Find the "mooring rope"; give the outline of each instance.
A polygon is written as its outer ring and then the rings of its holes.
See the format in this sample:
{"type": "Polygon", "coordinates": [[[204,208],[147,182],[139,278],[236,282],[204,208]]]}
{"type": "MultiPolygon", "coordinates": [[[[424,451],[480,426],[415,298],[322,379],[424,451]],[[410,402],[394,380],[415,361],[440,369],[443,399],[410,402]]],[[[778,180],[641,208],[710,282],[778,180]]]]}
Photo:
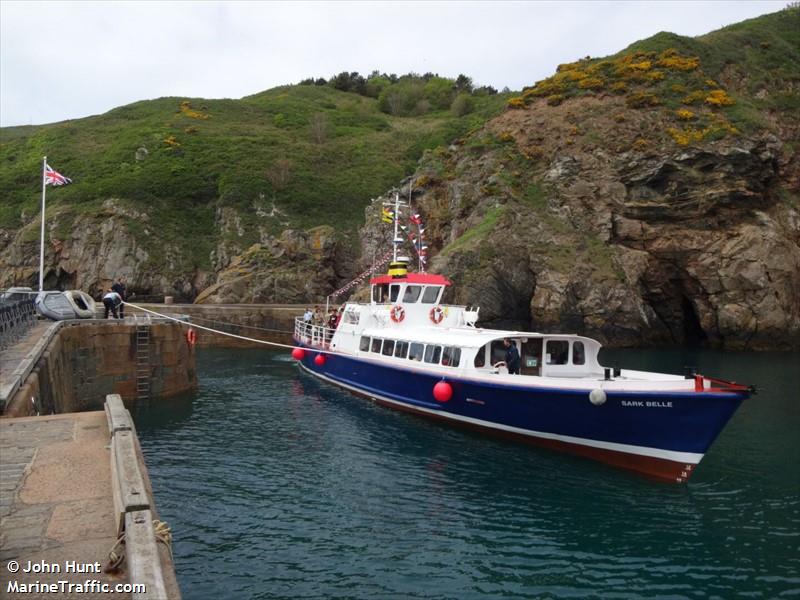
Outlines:
{"type": "MultiPolygon", "coordinates": [[[[242,324],[226,321],[222,321],[189,315],[192,320],[193,321],[197,320],[206,322],[232,326],[235,327],[263,331],[281,333],[292,334],[294,331],[266,328],[242,324]]],[[[209,307],[214,305],[205,305],[209,307]]]]}
{"type": "MultiPolygon", "coordinates": [[[[165,314],[157,312],[129,302],[124,301],[123,304],[135,309],[181,324],[188,327],[192,327],[213,333],[238,339],[270,346],[292,350],[299,346],[267,341],[231,333],[187,321],[165,314]]],[[[336,354],[333,352],[315,347],[309,349],[321,354],[336,354]]]]}

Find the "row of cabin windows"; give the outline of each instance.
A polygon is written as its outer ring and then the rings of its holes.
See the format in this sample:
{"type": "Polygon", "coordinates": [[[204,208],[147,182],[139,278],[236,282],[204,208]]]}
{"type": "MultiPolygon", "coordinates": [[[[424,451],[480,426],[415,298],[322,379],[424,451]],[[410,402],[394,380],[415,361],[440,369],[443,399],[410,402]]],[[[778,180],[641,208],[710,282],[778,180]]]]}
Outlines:
{"type": "Polygon", "coordinates": [[[360,351],[365,352],[370,352],[382,355],[434,364],[440,364],[444,366],[458,367],[460,363],[461,349],[457,347],[430,344],[426,345],[421,343],[392,340],[362,336],[360,340],[360,351]]]}
{"type": "MultiPolygon", "coordinates": [[[[569,364],[569,350],[570,342],[566,340],[548,340],[545,345],[545,352],[544,363],[550,365],[564,365],[569,364]]],[[[489,357],[492,365],[505,360],[506,350],[502,340],[494,340],[489,346],[489,357]]],[[[573,341],[572,346],[572,365],[585,365],[585,352],[584,343],[580,341],[573,341]]],[[[523,359],[536,358],[536,365],[540,363],[541,359],[539,355],[541,348],[541,342],[537,348],[523,344],[521,351],[523,359]]],[[[481,349],[476,355],[474,365],[477,369],[485,366],[485,349],[481,349]]]]}
{"type": "MultiPolygon", "coordinates": [[[[407,285],[402,298],[402,303],[414,303],[419,302],[427,304],[435,304],[439,296],[441,290],[441,286],[407,285]]],[[[372,296],[375,303],[393,303],[397,302],[400,294],[401,284],[380,284],[373,286],[372,296]]]]}

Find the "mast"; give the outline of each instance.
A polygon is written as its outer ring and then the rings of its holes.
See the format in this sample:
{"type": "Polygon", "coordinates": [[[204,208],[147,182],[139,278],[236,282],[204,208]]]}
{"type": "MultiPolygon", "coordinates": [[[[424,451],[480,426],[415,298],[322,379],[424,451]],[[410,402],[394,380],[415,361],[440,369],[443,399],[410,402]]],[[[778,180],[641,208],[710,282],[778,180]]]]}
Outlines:
{"type": "Polygon", "coordinates": [[[395,241],[398,239],[399,231],[399,208],[400,204],[399,193],[397,190],[395,193],[394,224],[393,251],[393,262],[397,262],[398,246],[399,244],[395,241]]]}

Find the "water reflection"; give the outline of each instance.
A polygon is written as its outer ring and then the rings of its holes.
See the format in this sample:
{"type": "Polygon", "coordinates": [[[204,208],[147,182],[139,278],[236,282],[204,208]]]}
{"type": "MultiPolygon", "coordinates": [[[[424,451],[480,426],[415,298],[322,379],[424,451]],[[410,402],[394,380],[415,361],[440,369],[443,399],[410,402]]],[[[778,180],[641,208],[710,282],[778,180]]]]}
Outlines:
{"type": "MultiPolygon", "coordinates": [[[[786,405],[793,392],[763,393],[737,415],[686,486],[661,484],[583,459],[448,428],[377,406],[299,373],[290,361],[279,355],[257,351],[205,351],[200,356],[201,389],[191,407],[152,406],[137,411],[137,423],[162,514],[176,530],[175,549],[184,595],[193,598],[231,597],[425,597],[429,598],[731,596],[742,594],[765,598],[800,589],[798,551],[800,524],[797,468],[796,407],[786,405]]],[[[755,367],[738,379],[766,377],[756,354],[741,362],[755,367]]],[[[640,352],[626,359],[683,363],[684,356],[654,358],[640,352]]],[[[711,367],[718,357],[699,354],[699,366],[711,367]]]]}

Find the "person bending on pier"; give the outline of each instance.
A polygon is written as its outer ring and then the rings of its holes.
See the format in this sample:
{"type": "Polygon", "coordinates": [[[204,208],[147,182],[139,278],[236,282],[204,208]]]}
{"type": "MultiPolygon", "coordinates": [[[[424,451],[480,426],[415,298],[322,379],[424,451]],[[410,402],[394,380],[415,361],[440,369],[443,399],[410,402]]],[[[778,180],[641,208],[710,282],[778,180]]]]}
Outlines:
{"type": "Polygon", "coordinates": [[[109,319],[109,313],[110,311],[115,319],[119,318],[117,310],[117,307],[121,305],[122,301],[120,295],[116,292],[108,289],[102,299],[105,309],[105,319],[109,319]]]}

